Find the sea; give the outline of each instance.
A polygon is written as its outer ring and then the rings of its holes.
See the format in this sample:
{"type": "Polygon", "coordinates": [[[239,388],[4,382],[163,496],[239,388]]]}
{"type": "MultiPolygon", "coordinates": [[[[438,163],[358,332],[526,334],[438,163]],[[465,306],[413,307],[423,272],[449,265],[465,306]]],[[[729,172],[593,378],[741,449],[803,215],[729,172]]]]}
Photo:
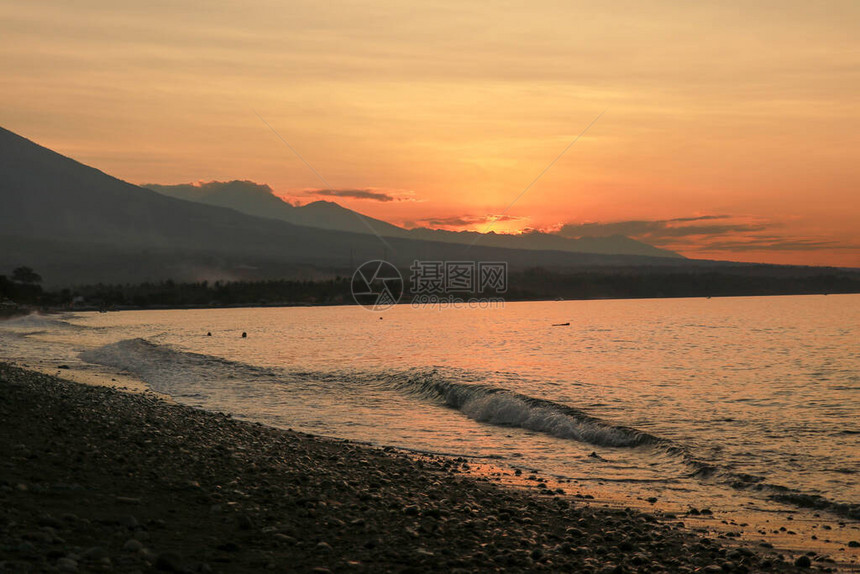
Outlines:
{"type": "Polygon", "coordinates": [[[860,295],[806,296],[509,302],[489,308],[420,308],[400,304],[380,313],[356,306],[78,312],[20,317],[0,323],[0,358],[48,371],[134,380],[183,404],[283,428],[427,454],[442,454],[492,466],[499,476],[548,476],[567,493],[586,498],[591,492],[632,505],[665,507],[680,514],[705,508],[735,525],[753,509],[759,512],[758,532],[766,533],[769,520],[796,516],[827,529],[854,529],[842,538],[857,538],[860,492],[860,295]]]}

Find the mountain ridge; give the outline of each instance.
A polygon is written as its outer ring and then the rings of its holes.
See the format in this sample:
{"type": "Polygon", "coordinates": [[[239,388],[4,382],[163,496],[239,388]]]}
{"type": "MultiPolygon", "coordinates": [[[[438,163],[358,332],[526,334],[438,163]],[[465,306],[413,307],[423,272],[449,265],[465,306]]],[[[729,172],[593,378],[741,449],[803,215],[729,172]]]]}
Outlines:
{"type": "Polygon", "coordinates": [[[0,273],[20,265],[32,266],[52,285],[162,280],[193,281],[216,278],[249,280],[332,275],[351,275],[358,263],[383,258],[406,270],[414,260],[461,260],[506,261],[513,270],[540,265],[549,268],[618,265],[687,265],[685,259],[506,249],[478,244],[468,249],[460,244],[404,238],[388,238],[384,243],[373,235],[309,227],[241,213],[237,210],[168,197],[121,180],[48,149],[0,127],[0,251],[0,273]]]}
{"type": "Polygon", "coordinates": [[[370,233],[383,236],[445,242],[470,246],[478,243],[488,246],[516,249],[565,251],[573,253],[595,253],[611,255],[639,255],[657,257],[684,258],[679,254],[624,236],[569,238],[553,234],[535,231],[519,234],[480,233],[472,231],[454,231],[426,228],[406,229],[346,208],[333,201],[319,200],[300,206],[295,206],[278,197],[268,185],[244,180],[234,180],[227,182],[211,182],[196,184],[179,184],[175,185],[143,184],[147,188],[170,197],[231,208],[243,213],[276,219],[299,225],[366,234],[370,233]]]}

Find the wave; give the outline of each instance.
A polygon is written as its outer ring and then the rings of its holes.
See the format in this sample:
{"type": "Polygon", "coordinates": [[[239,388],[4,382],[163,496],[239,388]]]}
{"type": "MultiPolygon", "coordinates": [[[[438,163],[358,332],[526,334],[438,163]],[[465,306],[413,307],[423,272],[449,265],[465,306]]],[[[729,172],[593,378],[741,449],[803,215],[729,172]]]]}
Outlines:
{"type": "Polygon", "coordinates": [[[435,370],[427,371],[416,370],[382,375],[383,382],[396,389],[458,410],[473,420],[500,426],[516,427],[552,435],[558,438],[569,439],[601,446],[620,447],[632,447],[644,445],[669,444],[665,439],[628,427],[615,425],[589,415],[578,409],[551,401],[532,397],[489,385],[452,382],[435,370]]]}
{"type": "Polygon", "coordinates": [[[519,428],[602,447],[650,449],[676,458],[690,469],[689,477],[725,485],[741,490],[757,491],[774,500],[796,506],[823,510],[854,519],[860,518],[860,504],[846,504],[831,501],[821,496],[767,483],[764,477],[734,472],[716,464],[700,460],[685,447],[669,439],[595,417],[575,407],[519,393],[486,383],[486,379],[476,373],[454,369],[417,369],[384,371],[305,371],[263,368],[203,354],[181,351],[138,338],[121,341],[81,353],[81,359],[132,373],[158,392],[193,401],[205,407],[210,394],[219,392],[220,387],[228,384],[232,391],[265,397],[267,383],[280,385],[307,382],[336,384],[353,392],[361,392],[362,388],[380,387],[444,407],[455,409],[475,421],[498,426],[519,428]]]}
{"type": "Polygon", "coordinates": [[[453,382],[437,369],[428,370],[414,370],[386,375],[383,380],[391,387],[460,411],[474,420],[495,425],[521,428],[599,446],[621,448],[650,447],[679,459],[692,470],[690,476],[723,484],[738,490],[754,490],[762,493],[772,500],[800,507],[824,510],[853,519],[860,519],[860,504],[834,502],[824,497],[765,482],[765,477],[731,471],[718,465],[699,460],[686,449],[670,440],[627,426],[617,425],[590,415],[577,408],[551,401],[533,397],[490,385],[453,382]]]}
{"type": "Polygon", "coordinates": [[[607,447],[636,447],[646,445],[659,445],[670,453],[683,454],[670,441],[633,428],[613,424],[566,405],[517,393],[498,387],[473,382],[465,383],[456,380],[481,380],[480,376],[455,370],[423,369],[377,372],[343,371],[321,372],[266,369],[213,356],[178,350],[137,338],[120,341],[80,353],[81,359],[131,373],[146,382],[153,390],[176,396],[204,398],[205,390],[225,381],[233,385],[267,382],[285,384],[301,381],[336,382],[340,385],[358,388],[379,386],[458,410],[475,421],[500,426],[517,427],[561,438],[607,447]]]}
{"type": "Polygon", "coordinates": [[[114,368],[132,374],[146,383],[152,390],[175,397],[205,399],[210,395],[206,391],[221,381],[234,380],[247,384],[257,382],[262,379],[277,380],[277,374],[265,369],[208,355],[175,350],[169,346],[155,344],[141,338],[124,340],[80,353],[79,357],[84,361],[114,368]]]}
{"type": "Polygon", "coordinates": [[[0,320],[0,328],[18,332],[25,331],[32,333],[42,332],[52,330],[78,330],[91,329],[91,327],[73,324],[54,315],[44,315],[37,313],[31,313],[29,315],[0,320]]]}

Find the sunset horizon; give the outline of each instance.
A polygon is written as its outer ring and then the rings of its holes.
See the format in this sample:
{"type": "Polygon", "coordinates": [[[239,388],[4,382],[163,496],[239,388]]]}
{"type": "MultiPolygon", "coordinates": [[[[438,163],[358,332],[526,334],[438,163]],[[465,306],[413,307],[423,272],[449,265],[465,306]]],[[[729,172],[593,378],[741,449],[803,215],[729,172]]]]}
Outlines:
{"type": "Polygon", "coordinates": [[[610,11],[589,4],[473,7],[442,3],[418,7],[383,2],[329,7],[299,2],[287,9],[266,1],[248,5],[222,0],[203,13],[181,5],[132,9],[94,0],[81,5],[3,3],[1,125],[38,143],[132,183],[170,185],[198,182],[244,180],[269,185],[278,196],[299,204],[322,198],[399,226],[513,233],[534,230],[575,236],[616,232],[694,258],[801,265],[860,266],[858,140],[858,40],[852,30],[860,11],[854,2],[755,2],[738,9],[714,2],[679,6],[671,2],[619,3],[610,11]]]}

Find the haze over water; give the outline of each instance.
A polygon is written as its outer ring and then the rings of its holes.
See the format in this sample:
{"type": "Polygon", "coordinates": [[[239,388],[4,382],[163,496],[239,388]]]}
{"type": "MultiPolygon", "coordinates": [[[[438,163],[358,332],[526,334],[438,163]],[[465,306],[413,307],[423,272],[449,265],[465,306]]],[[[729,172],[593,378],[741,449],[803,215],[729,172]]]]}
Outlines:
{"type": "Polygon", "coordinates": [[[354,307],[141,311],[69,314],[60,319],[27,317],[0,324],[0,337],[6,357],[34,364],[65,364],[88,371],[125,372],[183,403],[307,432],[431,452],[490,458],[494,463],[556,474],[583,488],[621,483],[635,495],[728,508],[763,500],[776,493],[820,496],[833,516],[856,518],[860,499],[858,472],[860,362],[858,358],[860,295],[507,303],[501,310],[418,310],[404,304],[381,314],[354,307]]]}

